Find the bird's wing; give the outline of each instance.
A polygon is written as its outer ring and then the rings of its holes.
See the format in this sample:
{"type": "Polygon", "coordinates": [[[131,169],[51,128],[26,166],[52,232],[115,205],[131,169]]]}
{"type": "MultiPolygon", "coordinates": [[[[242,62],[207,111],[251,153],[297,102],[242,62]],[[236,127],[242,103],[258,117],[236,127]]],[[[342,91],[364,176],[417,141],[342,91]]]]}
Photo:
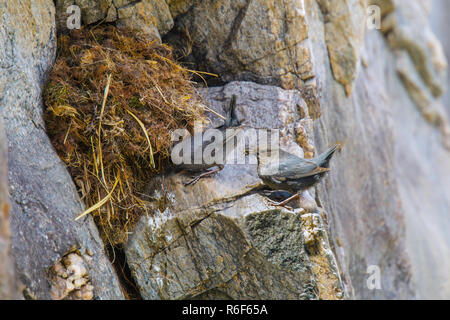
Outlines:
{"type": "Polygon", "coordinates": [[[277,176],[281,178],[295,179],[299,179],[311,176],[322,173],[327,172],[330,170],[327,168],[320,167],[315,163],[311,161],[305,160],[298,157],[293,158],[280,160],[277,176]]]}

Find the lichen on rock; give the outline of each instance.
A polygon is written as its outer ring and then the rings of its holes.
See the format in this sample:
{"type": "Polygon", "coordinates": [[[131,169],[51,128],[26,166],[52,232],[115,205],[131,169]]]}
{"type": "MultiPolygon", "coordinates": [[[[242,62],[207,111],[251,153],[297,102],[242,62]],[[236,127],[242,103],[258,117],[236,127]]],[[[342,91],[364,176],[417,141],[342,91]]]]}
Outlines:
{"type": "Polygon", "coordinates": [[[173,27],[173,20],[166,1],[154,0],[140,0],[136,1],[132,0],[55,0],[58,32],[68,32],[67,21],[72,12],[68,10],[71,5],[77,5],[80,9],[81,17],[83,25],[87,25],[104,22],[114,22],[119,26],[135,29],[145,33],[155,39],[160,39],[161,35],[165,34],[173,27]]]}
{"type": "Polygon", "coordinates": [[[88,270],[86,263],[93,259],[88,253],[81,254],[79,250],[74,249],[70,251],[54,264],[49,271],[49,279],[51,286],[51,295],[53,300],[61,300],[65,299],[70,300],[90,300],[94,298],[94,288],[90,282],[88,270]]]}
{"type": "MultiPolygon", "coordinates": [[[[232,1],[228,0],[217,3],[205,1],[194,4],[183,14],[178,17],[173,29],[164,39],[174,46],[184,59],[195,64],[197,69],[209,71],[219,75],[221,81],[245,80],[265,84],[279,85],[286,89],[303,88],[307,93],[314,89],[314,75],[312,71],[312,61],[308,41],[308,27],[305,19],[303,1],[295,0],[271,1],[273,0],[255,1],[244,0],[232,1]],[[259,30],[258,36],[255,36],[255,30],[259,30]]],[[[315,94],[310,94],[306,102],[313,108],[319,109],[315,94]]],[[[173,1],[168,4],[176,11],[178,1],[173,1]]]]}
{"type": "Polygon", "coordinates": [[[344,86],[347,95],[350,95],[353,89],[353,83],[356,78],[360,59],[360,54],[364,38],[366,26],[366,12],[367,4],[366,0],[319,0],[318,3],[323,14],[325,30],[325,37],[332,70],[335,79],[344,86]]]}

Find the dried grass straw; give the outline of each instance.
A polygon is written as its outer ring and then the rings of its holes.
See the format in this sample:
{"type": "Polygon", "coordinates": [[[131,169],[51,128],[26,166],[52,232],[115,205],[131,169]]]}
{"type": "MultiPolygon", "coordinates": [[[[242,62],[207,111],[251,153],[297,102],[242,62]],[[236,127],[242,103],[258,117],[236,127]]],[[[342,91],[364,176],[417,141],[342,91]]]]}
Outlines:
{"type": "Polygon", "coordinates": [[[46,127],[55,149],[68,168],[88,209],[79,215],[77,220],[91,213],[100,229],[104,241],[113,245],[124,243],[129,232],[140,216],[148,211],[148,201],[143,194],[146,185],[154,175],[163,170],[168,165],[169,149],[171,145],[170,136],[173,129],[186,128],[192,132],[194,120],[203,120],[203,105],[190,78],[192,71],[184,68],[173,60],[172,51],[168,46],[150,41],[135,31],[119,31],[111,26],[101,26],[91,30],[83,29],[58,38],[58,56],[44,93],[46,127]]]}

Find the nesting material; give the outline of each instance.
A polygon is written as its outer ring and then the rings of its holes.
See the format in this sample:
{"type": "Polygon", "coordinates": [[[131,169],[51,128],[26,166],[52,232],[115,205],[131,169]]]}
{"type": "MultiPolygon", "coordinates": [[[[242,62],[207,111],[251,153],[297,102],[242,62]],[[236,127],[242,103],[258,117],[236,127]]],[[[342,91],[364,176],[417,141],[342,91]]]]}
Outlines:
{"type": "Polygon", "coordinates": [[[203,105],[190,77],[193,72],[182,67],[173,60],[172,51],[168,46],[151,41],[134,31],[120,31],[111,26],[102,26],[91,29],[74,30],[70,35],[62,35],[58,40],[58,55],[44,92],[45,120],[48,133],[57,152],[68,168],[88,209],[78,217],[93,214],[105,242],[114,245],[127,241],[127,234],[141,215],[147,212],[148,197],[143,194],[144,187],[154,175],[164,170],[168,163],[172,130],[180,128],[193,129],[194,120],[203,120],[203,105]]]}

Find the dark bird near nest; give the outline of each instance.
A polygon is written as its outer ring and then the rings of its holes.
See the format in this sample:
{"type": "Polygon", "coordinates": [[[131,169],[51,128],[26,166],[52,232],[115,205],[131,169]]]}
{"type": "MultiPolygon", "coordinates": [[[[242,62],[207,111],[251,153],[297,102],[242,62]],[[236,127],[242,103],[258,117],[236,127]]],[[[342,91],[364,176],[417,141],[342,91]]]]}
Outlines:
{"type": "Polygon", "coordinates": [[[274,204],[279,206],[283,206],[292,200],[300,196],[300,192],[318,183],[325,175],[329,170],[329,163],[336,150],[341,146],[336,144],[321,154],[314,158],[308,159],[301,158],[279,149],[278,157],[267,157],[267,151],[257,151],[258,163],[258,175],[265,185],[275,190],[284,190],[295,194],[295,195],[281,202],[274,204]]]}
{"type": "Polygon", "coordinates": [[[235,130],[227,134],[226,129],[240,125],[235,115],[236,97],[234,94],[231,99],[230,106],[224,124],[215,131],[216,135],[211,135],[211,131],[205,131],[185,138],[173,147],[179,150],[183,150],[183,152],[189,152],[189,156],[185,157],[182,163],[174,163],[177,169],[186,170],[192,173],[197,173],[204,172],[196,176],[184,185],[188,185],[196,183],[199,179],[210,175],[223,169],[223,165],[228,151],[226,147],[227,142],[235,137],[237,133],[235,130]],[[215,151],[222,152],[222,156],[218,157],[220,161],[206,161],[203,157],[207,148],[210,150],[215,150],[212,152],[214,156],[215,151]],[[215,170],[204,171],[213,167],[217,167],[215,170]],[[196,157],[199,157],[200,161],[196,161],[196,157]]]}

